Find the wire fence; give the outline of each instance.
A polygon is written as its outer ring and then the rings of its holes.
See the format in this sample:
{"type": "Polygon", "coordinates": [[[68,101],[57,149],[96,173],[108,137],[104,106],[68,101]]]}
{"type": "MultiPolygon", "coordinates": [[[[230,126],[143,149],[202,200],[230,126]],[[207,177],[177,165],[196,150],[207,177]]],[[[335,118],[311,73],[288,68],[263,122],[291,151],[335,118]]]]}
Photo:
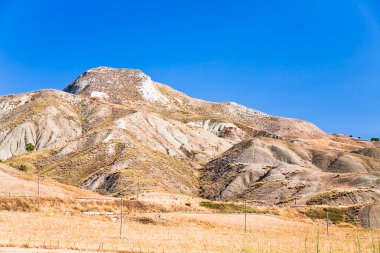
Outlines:
{"type": "MultiPolygon", "coordinates": [[[[347,206],[337,206],[315,205],[303,205],[297,204],[297,197],[287,203],[287,205],[283,205],[280,207],[264,203],[260,200],[245,201],[244,205],[246,210],[248,204],[257,208],[289,208],[302,210],[303,213],[309,213],[309,217],[321,220],[325,220],[327,233],[328,234],[330,224],[341,222],[345,222],[371,229],[380,229],[380,213],[376,213],[380,210],[380,208],[371,211],[371,207],[364,207],[368,209],[351,214],[342,212],[337,212],[337,210],[347,208],[347,206]],[[310,213],[317,209],[321,209],[324,211],[314,214],[314,216],[310,215],[310,213]]],[[[120,199],[103,197],[105,198],[78,197],[73,200],[79,203],[104,202],[114,202],[118,204],[120,211],[118,212],[108,212],[84,211],[83,214],[94,215],[106,215],[113,218],[115,220],[120,220],[120,237],[122,237],[123,220],[123,216],[127,215],[128,213],[123,207],[124,196],[120,195],[120,199]]],[[[34,195],[22,194],[15,195],[9,191],[7,192],[3,190],[0,194],[0,199],[32,199],[37,201],[39,207],[41,198],[40,189],[40,184],[44,178],[42,175],[38,174],[36,180],[36,191],[34,195]]],[[[130,186],[129,188],[135,188],[135,195],[130,197],[129,200],[138,200],[141,193],[140,182],[138,182],[130,186]]],[[[0,175],[0,180],[8,179],[9,176],[0,175]]],[[[247,211],[245,212],[244,226],[246,232],[246,221],[247,211]]],[[[45,195],[43,197],[54,197],[45,195]]],[[[380,203],[375,204],[380,206],[380,203]]],[[[372,202],[371,205],[375,205],[372,202]]]]}

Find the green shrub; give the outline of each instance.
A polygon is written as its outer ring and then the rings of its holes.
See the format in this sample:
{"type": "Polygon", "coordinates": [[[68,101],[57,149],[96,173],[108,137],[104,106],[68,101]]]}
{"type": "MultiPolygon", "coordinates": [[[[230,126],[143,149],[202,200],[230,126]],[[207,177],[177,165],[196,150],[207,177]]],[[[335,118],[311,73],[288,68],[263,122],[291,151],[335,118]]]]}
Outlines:
{"type": "Polygon", "coordinates": [[[377,141],[377,142],[380,141],[380,138],[376,137],[375,137],[371,138],[371,140],[372,142],[377,141]]]}
{"type": "Polygon", "coordinates": [[[31,152],[35,150],[35,146],[31,143],[27,143],[29,144],[26,144],[26,150],[29,152],[31,152]]]}
{"type": "Polygon", "coordinates": [[[25,165],[23,164],[21,165],[17,168],[21,171],[26,172],[28,169],[29,168],[25,165]]]}

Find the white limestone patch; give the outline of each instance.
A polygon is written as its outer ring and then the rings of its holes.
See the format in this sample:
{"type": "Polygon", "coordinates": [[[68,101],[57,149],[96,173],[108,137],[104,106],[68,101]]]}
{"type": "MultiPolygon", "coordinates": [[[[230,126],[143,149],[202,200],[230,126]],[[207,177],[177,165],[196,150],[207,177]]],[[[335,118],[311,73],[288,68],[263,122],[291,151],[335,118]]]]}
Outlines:
{"type": "Polygon", "coordinates": [[[191,126],[204,128],[204,129],[209,131],[215,134],[217,134],[221,131],[225,130],[227,128],[237,128],[237,126],[231,123],[218,122],[212,123],[210,124],[211,121],[209,120],[204,120],[206,121],[194,122],[189,122],[188,125],[191,126]]]}
{"type": "Polygon", "coordinates": [[[74,94],[80,93],[82,91],[88,86],[95,81],[95,78],[83,78],[83,74],[81,77],[77,79],[74,83],[70,84],[64,91],[74,94]]]}
{"type": "Polygon", "coordinates": [[[16,108],[21,106],[25,104],[26,102],[30,100],[30,96],[29,95],[25,95],[16,100],[11,100],[5,99],[4,101],[0,102],[0,116],[4,116],[6,114],[10,112],[16,108]]]}
{"type": "Polygon", "coordinates": [[[125,119],[123,118],[118,119],[115,123],[117,128],[122,128],[120,129],[128,130],[128,126],[129,122],[125,119]]]}
{"type": "Polygon", "coordinates": [[[105,99],[109,99],[109,95],[107,93],[96,91],[92,91],[90,95],[92,97],[105,99]]]}
{"type": "MultiPolygon", "coordinates": [[[[108,134],[107,135],[102,142],[105,143],[113,141],[122,141],[124,143],[128,143],[129,145],[129,140],[127,136],[122,132],[118,130],[113,130],[108,134]]],[[[120,128],[124,128],[122,127],[117,127],[120,128]]]]}
{"type": "Polygon", "coordinates": [[[132,165],[132,161],[131,161],[127,159],[125,160],[124,160],[117,162],[110,167],[110,169],[115,170],[120,170],[130,167],[132,165]]]}
{"type": "Polygon", "coordinates": [[[83,182],[82,187],[88,190],[90,190],[92,191],[97,189],[104,183],[106,175],[103,175],[95,174],[91,176],[83,182]]]}
{"type": "Polygon", "coordinates": [[[144,98],[149,101],[154,102],[158,102],[165,103],[169,102],[169,99],[160,92],[155,86],[151,79],[151,78],[144,74],[141,74],[140,77],[142,78],[142,82],[140,84],[139,91],[144,98]]]}
{"type": "Polygon", "coordinates": [[[79,92],[86,88],[89,84],[90,86],[91,80],[87,79],[81,79],[80,81],[76,82],[75,86],[73,87],[76,87],[76,92],[79,92]]]}
{"type": "Polygon", "coordinates": [[[116,143],[111,143],[113,144],[108,145],[106,152],[108,156],[111,156],[115,154],[116,153],[116,149],[117,145],[116,143]]]}
{"type": "Polygon", "coordinates": [[[175,102],[176,100],[179,104],[183,104],[184,103],[182,99],[176,98],[175,97],[175,102]]]}
{"type": "Polygon", "coordinates": [[[211,123],[211,121],[209,120],[204,120],[206,121],[192,122],[187,123],[188,126],[202,128],[214,134],[219,137],[227,138],[235,140],[242,140],[244,136],[244,132],[234,124],[233,123],[217,122],[211,123]],[[228,136],[226,136],[226,130],[229,134],[228,136]]]}
{"type": "Polygon", "coordinates": [[[247,117],[253,117],[257,116],[262,117],[268,117],[269,115],[257,110],[252,109],[236,103],[234,102],[228,102],[227,104],[226,102],[228,112],[233,115],[247,117]]]}

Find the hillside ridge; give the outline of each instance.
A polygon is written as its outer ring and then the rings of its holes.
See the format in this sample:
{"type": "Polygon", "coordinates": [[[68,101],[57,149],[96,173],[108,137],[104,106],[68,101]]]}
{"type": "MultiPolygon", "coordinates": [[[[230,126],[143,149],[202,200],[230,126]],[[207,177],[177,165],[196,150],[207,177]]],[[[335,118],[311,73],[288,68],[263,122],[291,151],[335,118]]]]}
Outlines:
{"type": "Polygon", "coordinates": [[[127,195],[142,191],[179,193],[196,196],[200,194],[206,198],[230,200],[249,199],[277,205],[291,201],[295,198],[306,204],[315,202],[357,204],[379,201],[379,177],[378,143],[360,140],[341,135],[327,134],[311,123],[303,120],[277,117],[231,102],[210,102],[190,97],[166,85],[154,81],[140,70],[98,67],[84,72],[62,91],[50,89],[0,97],[0,159],[15,168],[24,168],[28,174],[41,173],[60,182],[111,196],[127,195]],[[35,146],[36,151],[28,152],[25,146],[30,143],[35,146]]]}

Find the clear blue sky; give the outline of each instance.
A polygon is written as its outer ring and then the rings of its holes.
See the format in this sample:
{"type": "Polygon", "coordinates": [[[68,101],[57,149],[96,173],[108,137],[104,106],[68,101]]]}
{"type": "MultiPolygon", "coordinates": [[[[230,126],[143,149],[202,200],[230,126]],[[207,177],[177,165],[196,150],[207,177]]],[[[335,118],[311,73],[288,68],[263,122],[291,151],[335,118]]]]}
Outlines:
{"type": "Polygon", "coordinates": [[[161,1],[157,0],[147,1],[140,0],[128,1],[84,1],[0,0],[0,95],[49,88],[62,89],[85,70],[98,66],[124,67],[141,69],[157,81],[167,84],[192,96],[213,101],[234,101],[271,114],[309,120],[328,132],[350,134],[367,138],[380,135],[380,0],[276,0],[225,1],[221,0],[161,1]]]}

